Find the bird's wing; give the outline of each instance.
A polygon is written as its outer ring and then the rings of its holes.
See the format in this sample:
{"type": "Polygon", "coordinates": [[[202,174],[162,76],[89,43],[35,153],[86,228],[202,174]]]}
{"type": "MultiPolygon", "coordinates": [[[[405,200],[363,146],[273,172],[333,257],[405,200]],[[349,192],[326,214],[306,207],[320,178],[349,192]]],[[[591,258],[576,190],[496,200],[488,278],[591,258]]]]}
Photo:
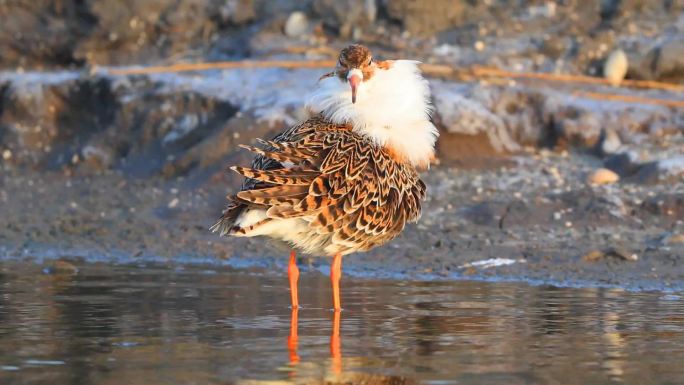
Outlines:
{"type": "Polygon", "coordinates": [[[395,161],[390,154],[370,140],[351,131],[349,127],[331,124],[318,117],[305,123],[285,135],[272,141],[261,141],[265,148],[242,146],[258,154],[259,164],[253,168],[232,167],[235,171],[247,178],[246,187],[232,198],[236,204],[253,205],[267,208],[267,217],[271,219],[300,217],[309,220],[311,230],[321,234],[330,234],[332,242],[342,248],[365,250],[394,238],[403,229],[406,222],[418,220],[421,202],[425,195],[425,186],[412,166],[395,161]],[[262,166],[273,162],[282,166],[269,168],[262,166]],[[282,164],[291,165],[285,169],[282,164]]]}
{"type": "MultiPolygon", "coordinates": [[[[228,203],[222,214],[221,218],[210,228],[211,231],[217,232],[222,236],[231,233],[234,229],[234,225],[237,218],[248,208],[261,205],[239,200],[236,195],[227,195],[228,203]]],[[[277,143],[286,141],[297,140],[302,137],[313,132],[318,127],[325,123],[324,119],[317,115],[276,135],[271,141],[277,143]]],[[[251,169],[278,172],[283,172],[285,169],[282,163],[277,160],[261,154],[256,155],[251,165],[251,169]]],[[[268,183],[250,178],[245,178],[240,191],[253,191],[273,187],[268,183]]],[[[263,151],[270,152],[276,149],[268,146],[263,151]]]]}

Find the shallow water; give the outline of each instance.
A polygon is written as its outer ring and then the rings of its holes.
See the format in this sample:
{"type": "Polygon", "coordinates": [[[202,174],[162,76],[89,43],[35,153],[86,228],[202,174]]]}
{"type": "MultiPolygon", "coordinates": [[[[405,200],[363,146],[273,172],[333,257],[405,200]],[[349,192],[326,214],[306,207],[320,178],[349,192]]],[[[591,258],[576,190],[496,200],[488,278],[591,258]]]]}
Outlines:
{"type": "Polygon", "coordinates": [[[672,293],[627,292],[616,289],[579,289],[506,283],[378,281],[342,278],[343,307],[337,337],[334,313],[329,310],[329,280],[318,272],[303,273],[300,282],[301,311],[291,313],[285,278],[250,273],[191,267],[110,266],[98,264],[60,265],[55,269],[28,263],[0,262],[0,384],[260,384],[265,382],[399,384],[409,383],[442,384],[684,384],[684,298],[672,293]],[[294,315],[297,327],[296,339],[291,329],[294,315]]]}

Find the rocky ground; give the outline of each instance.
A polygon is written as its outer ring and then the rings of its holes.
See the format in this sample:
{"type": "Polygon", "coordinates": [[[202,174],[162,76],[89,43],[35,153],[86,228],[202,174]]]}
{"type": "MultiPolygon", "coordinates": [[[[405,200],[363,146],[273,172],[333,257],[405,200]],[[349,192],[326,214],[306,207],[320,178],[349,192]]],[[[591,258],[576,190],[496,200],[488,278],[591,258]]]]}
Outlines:
{"type": "MultiPolygon", "coordinates": [[[[200,1],[183,3],[161,0],[138,2],[0,2],[0,17],[8,22],[0,29],[0,109],[0,254],[13,257],[132,261],[158,260],[282,268],[284,251],[257,240],[219,239],[207,231],[221,210],[225,193],[241,183],[224,169],[230,163],[248,164],[250,157],[235,146],[269,136],[305,117],[304,98],[324,69],[248,69],[165,74],[114,76],[109,71],[113,66],[235,59],[323,59],[351,40],[363,41],[382,57],[408,57],[458,66],[487,65],[514,71],[533,71],[601,76],[606,56],[620,48],[629,60],[628,79],[680,82],[684,79],[684,6],[678,1],[519,1],[515,2],[311,1],[200,1]]],[[[431,78],[436,122],[441,132],[437,163],[424,176],[430,192],[421,222],[408,228],[399,239],[370,253],[347,257],[345,270],[358,275],[436,279],[460,277],[520,279],[561,284],[595,284],[654,289],[684,288],[684,110],[680,91],[514,80],[431,78]],[[599,97],[604,94],[622,96],[621,101],[599,97]]],[[[303,258],[315,270],[327,261],[303,258]]]]}

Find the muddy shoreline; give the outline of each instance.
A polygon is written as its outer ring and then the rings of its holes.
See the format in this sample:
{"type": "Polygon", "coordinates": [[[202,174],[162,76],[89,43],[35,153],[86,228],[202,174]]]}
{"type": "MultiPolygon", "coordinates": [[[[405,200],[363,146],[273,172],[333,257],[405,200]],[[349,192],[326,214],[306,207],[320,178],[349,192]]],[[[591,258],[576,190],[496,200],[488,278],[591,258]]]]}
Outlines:
{"type": "MultiPolygon", "coordinates": [[[[461,170],[439,166],[424,175],[430,193],[421,222],[408,227],[398,239],[369,253],[348,256],[345,260],[345,271],[353,276],[393,279],[426,280],[463,279],[510,280],[566,286],[594,286],[621,287],[632,290],[684,290],[684,243],[681,239],[684,210],[684,189],[682,185],[635,188],[611,186],[589,187],[581,181],[558,191],[545,187],[553,177],[545,174],[544,164],[553,164],[569,174],[573,169],[578,176],[591,169],[592,158],[585,155],[546,154],[541,162],[528,156],[515,159],[518,166],[485,170],[461,170]],[[621,248],[639,256],[634,262],[614,254],[590,260],[585,256],[592,251],[621,248]],[[529,184],[520,179],[521,168],[533,182],[529,184]]],[[[258,239],[220,239],[207,230],[220,210],[226,186],[223,180],[213,180],[198,188],[191,179],[131,178],[111,171],[95,177],[68,177],[54,173],[27,175],[9,172],[2,179],[3,216],[0,220],[1,258],[33,260],[48,267],[93,262],[221,265],[279,275],[285,266],[287,250],[258,239]]],[[[303,257],[299,260],[304,269],[327,272],[328,259],[303,257]]]]}

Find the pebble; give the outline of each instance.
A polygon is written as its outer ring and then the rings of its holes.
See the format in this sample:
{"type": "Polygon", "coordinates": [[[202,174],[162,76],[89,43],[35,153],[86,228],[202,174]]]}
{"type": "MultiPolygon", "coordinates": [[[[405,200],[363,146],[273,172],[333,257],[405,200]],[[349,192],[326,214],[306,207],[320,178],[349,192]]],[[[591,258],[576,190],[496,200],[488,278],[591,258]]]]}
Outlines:
{"type": "Polygon", "coordinates": [[[618,257],[628,261],[637,261],[638,259],[638,255],[627,250],[620,248],[608,248],[610,249],[606,250],[605,255],[610,256],[618,257]]]}
{"type": "Polygon", "coordinates": [[[624,51],[620,49],[615,49],[608,57],[605,62],[603,71],[605,79],[608,79],[613,86],[619,86],[624,79],[629,66],[627,57],[624,51]]]}
{"type": "Polygon", "coordinates": [[[168,204],[168,208],[173,208],[177,207],[179,203],[179,199],[177,198],[173,198],[168,204]]]}
{"type": "Polygon", "coordinates": [[[601,251],[597,250],[593,250],[585,254],[582,258],[582,260],[586,262],[594,262],[603,257],[604,257],[604,253],[601,251]]]}
{"type": "Polygon", "coordinates": [[[590,174],[587,179],[587,183],[595,185],[600,185],[611,184],[615,183],[619,181],[619,175],[611,170],[604,168],[599,168],[590,174]]]}
{"type": "Polygon", "coordinates": [[[2,152],[2,157],[4,160],[8,160],[11,159],[12,155],[12,152],[9,150],[7,149],[2,152]]]}
{"type": "Polygon", "coordinates": [[[309,24],[308,19],[305,13],[300,11],[296,11],[291,13],[288,18],[285,25],[284,30],[285,34],[290,37],[298,37],[304,35],[308,29],[309,24]]]}
{"type": "Polygon", "coordinates": [[[613,130],[606,130],[603,136],[603,140],[601,142],[600,147],[600,151],[604,154],[614,154],[618,152],[622,145],[620,138],[617,133],[613,130]]]}
{"type": "Polygon", "coordinates": [[[594,262],[604,257],[611,256],[620,258],[627,261],[637,261],[639,258],[637,254],[628,251],[620,248],[610,248],[605,251],[595,250],[590,251],[583,256],[582,260],[586,262],[594,262]]]}

